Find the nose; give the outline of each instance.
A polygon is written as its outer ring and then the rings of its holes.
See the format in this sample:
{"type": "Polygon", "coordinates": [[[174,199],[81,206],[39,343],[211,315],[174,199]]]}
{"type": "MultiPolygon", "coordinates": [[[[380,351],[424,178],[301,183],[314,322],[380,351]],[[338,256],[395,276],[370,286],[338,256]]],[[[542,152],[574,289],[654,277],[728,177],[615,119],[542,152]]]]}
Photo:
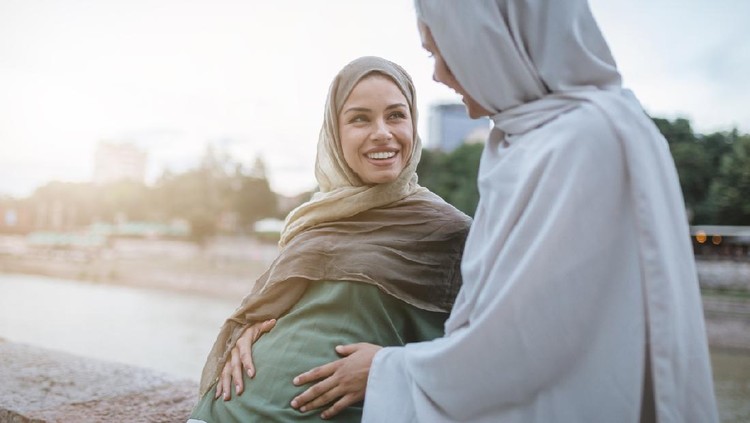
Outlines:
{"type": "Polygon", "coordinates": [[[374,128],[373,139],[377,141],[386,141],[392,139],[392,134],[386,122],[382,119],[378,119],[376,122],[376,127],[374,128]]]}
{"type": "Polygon", "coordinates": [[[436,82],[440,83],[440,81],[437,76],[436,72],[434,71],[432,75],[432,78],[434,82],[436,82]]]}

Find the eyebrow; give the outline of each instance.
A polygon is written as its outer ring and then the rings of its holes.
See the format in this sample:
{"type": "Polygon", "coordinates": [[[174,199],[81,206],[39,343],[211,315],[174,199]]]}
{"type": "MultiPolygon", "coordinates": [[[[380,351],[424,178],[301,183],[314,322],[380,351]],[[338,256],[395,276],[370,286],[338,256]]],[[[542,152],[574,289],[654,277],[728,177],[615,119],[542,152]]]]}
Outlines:
{"type": "MultiPolygon", "coordinates": [[[[363,107],[359,107],[355,106],[356,107],[352,107],[345,110],[344,113],[357,112],[371,112],[371,109],[363,107]]],[[[408,108],[406,104],[402,103],[395,103],[388,106],[387,106],[385,110],[389,110],[401,107],[406,108],[408,108]]]]}

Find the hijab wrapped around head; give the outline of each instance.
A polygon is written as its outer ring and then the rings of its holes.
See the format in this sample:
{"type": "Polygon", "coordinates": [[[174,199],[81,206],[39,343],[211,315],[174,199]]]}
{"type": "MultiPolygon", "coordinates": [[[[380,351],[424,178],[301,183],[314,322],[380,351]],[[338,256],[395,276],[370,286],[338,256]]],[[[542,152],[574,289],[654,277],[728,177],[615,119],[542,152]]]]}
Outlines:
{"type": "Polygon", "coordinates": [[[203,370],[200,391],[203,396],[217,379],[230,351],[245,328],[254,323],[283,315],[298,301],[311,281],[348,281],[375,285],[388,294],[421,309],[446,312],[450,310],[461,283],[460,260],[470,221],[468,217],[417,183],[416,168],[420,157],[421,143],[416,133],[417,119],[416,97],[411,78],[400,66],[379,57],[362,57],[351,62],[340,71],[331,84],[318,143],[316,176],[321,189],[311,200],[290,212],[281,235],[279,256],[256,282],[251,292],[223,326],[203,370]],[[413,147],[405,167],[395,181],[376,185],[365,185],[345,162],[338,129],[338,117],[345,101],[358,82],[374,73],[386,76],[397,85],[406,98],[415,128],[413,147]]]}
{"type": "Polygon", "coordinates": [[[417,184],[416,168],[421,154],[421,140],[416,132],[417,124],[416,94],[411,78],[399,65],[378,57],[367,56],[354,60],[344,67],[335,78],[330,86],[325,108],[324,121],[319,136],[315,175],[318,182],[320,191],[314,194],[312,199],[291,212],[287,217],[280,244],[284,245],[299,232],[318,223],[351,216],[362,211],[388,204],[412,194],[427,191],[417,184]],[[414,133],[414,140],[407,164],[396,181],[387,184],[365,185],[345,161],[339,134],[339,115],[349,95],[359,81],[375,73],[386,76],[396,84],[406,99],[410,111],[414,133]]]}

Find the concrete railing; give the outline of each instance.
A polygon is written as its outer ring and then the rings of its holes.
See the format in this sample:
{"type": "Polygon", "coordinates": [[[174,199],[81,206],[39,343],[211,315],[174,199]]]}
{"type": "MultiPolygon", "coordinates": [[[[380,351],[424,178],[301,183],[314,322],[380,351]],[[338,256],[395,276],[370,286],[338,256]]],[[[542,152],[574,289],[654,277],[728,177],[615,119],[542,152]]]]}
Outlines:
{"type": "Polygon", "coordinates": [[[153,371],[121,364],[106,362],[6,341],[0,339],[0,422],[88,422],[185,422],[197,398],[197,384],[153,371]]]}

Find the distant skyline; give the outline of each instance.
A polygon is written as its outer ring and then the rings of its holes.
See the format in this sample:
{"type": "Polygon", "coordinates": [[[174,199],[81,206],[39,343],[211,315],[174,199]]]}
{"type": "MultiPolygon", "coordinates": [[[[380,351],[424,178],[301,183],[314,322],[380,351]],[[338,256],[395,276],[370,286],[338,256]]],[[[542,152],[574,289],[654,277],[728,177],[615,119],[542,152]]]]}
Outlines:
{"type": "MultiPolygon", "coordinates": [[[[314,188],[315,148],[328,86],[335,73],[347,62],[362,55],[378,55],[402,64],[413,77],[418,91],[421,136],[428,141],[428,111],[432,104],[459,101],[454,93],[431,80],[432,62],[421,48],[411,0],[352,1],[348,0],[280,0],[269,2],[242,0],[65,0],[0,0],[0,195],[24,196],[50,180],[91,181],[95,152],[98,141],[133,142],[149,154],[147,177],[151,181],[165,169],[180,171],[197,165],[208,142],[223,148],[249,167],[259,154],[265,161],[273,191],[289,195],[314,188]]],[[[737,129],[750,133],[750,48],[746,42],[750,37],[750,2],[743,0],[664,0],[657,2],[622,0],[593,0],[589,1],[617,61],[627,87],[632,88],[650,114],[665,118],[687,117],[698,133],[737,129]]]]}

